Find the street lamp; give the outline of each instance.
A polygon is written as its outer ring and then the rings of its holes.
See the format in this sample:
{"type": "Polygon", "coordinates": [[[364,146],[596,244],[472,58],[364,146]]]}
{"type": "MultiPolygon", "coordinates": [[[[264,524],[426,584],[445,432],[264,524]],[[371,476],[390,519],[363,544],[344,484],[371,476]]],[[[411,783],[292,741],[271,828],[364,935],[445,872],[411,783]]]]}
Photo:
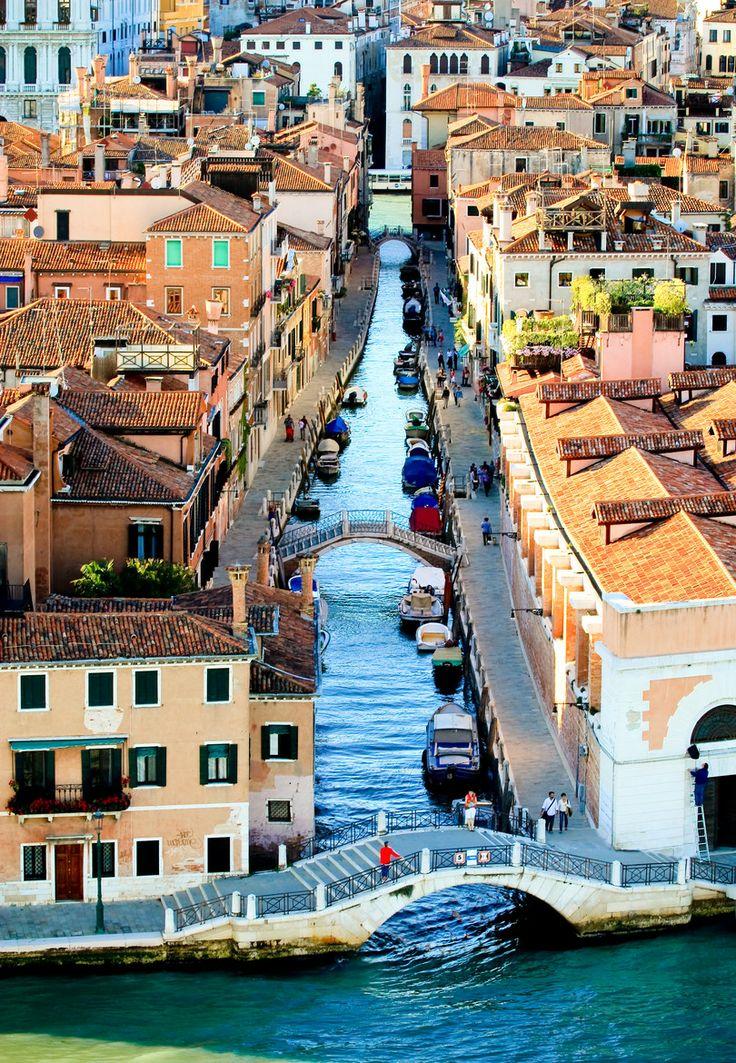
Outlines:
{"type": "Polygon", "coordinates": [[[92,817],[94,821],[97,837],[96,845],[97,861],[97,891],[96,914],[96,923],[95,934],[105,934],[104,911],[102,896],[102,848],[101,835],[104,816],[100,810],[96,810],[92,817]]]}

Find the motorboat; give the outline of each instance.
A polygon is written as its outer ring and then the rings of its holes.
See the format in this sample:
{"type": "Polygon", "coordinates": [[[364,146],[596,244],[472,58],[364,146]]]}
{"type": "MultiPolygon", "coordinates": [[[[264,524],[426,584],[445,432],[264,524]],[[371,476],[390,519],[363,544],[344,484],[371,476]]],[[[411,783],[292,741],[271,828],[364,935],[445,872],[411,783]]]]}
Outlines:
{"type": "Polygon", "coordinates": [[[342,402],[342,406],[346,408],[351,409],[362,407],[366,405],[368,397],[368,393],[362,388],[353,386],[345,392],[342,402]]]}
{"type": "Polygon", "coordinates": [[[303,496],[294,501],[292,508],[292,515],[300,519],[310,521],[317,520],[320,518],[321,510],[319,499],[309,496],[303,496]]]}
{"type": "Polygon", "coordinates": [[[322,438],[317,445],[317,454],[339,454],[340,450],[339,444],[336,440],[329,438],[322,438]]]}
{"type": "Polygon", "coordinates": [[[421,488],[414,494],[411,505],[412,511],[428,508],[435,509],[439,509],[439,502],[434,492],[431,488],[421,488]]]}
{"type": "Polygon", "coordinates": [[[476,717],[468,710],[453,701],[447,701],[435,711],[427,724],[426,745],[422,758],[428,785],[440,787],[475,782],[480,778],[481,769],[480,744],[476,717]]]}
{"type": "Polygon", "coordinates": [[[405,319],[417,319],[423,316],[423,305],[421,300],[415,295],[413,295],[404,300],[403,309],[403,315],[405,319]]]}
{"type": "Polygon", "coordinates": [[[338,444],[340,449],[344,448],[350,442],[350,426],[342,417],[338,416],[326,424],[324,434],[326,439],[333,440],[338,444]]]}
{"type": "Polygon", "coordinates": [[[413,353],[400,353],[396,358],[394,362],[394,374],[398,376],[401,372],[410,371],[417,371],[419,363],[417,354],[413,353]]]}
{"type": "Polygon", "coordinates": [[[421,280],[421,274],[418,266],[413,264],[405,264],[400,268],[399,275],[400,280],[403,284],[408,281],[417,281],[421,280]]]}
{"type": "Polygon", "coordinates": [[[411,531],[433,538],[441,538],[443,531],[443,523],[441,514],[435,503],[435,507],[428,507],[428,506],[413,508],[409,518],[409,526],[411,531]]]}
{"type": "Polygon", "coordinates": [[[451,642],[452,636],[450,629],[445,625],[441,623],[430,622],[419,626],[417,630],[415,638],[418,651],[423,652],[434,652],[446,646],[451,642]]]}
{"type": "Polygon", "coordinates": [[[415,491],[420,488],[430,486],[435,488],[438,478],[435,462],[427,455],[419,454],[408,456],[402,468],[402,483],[407,490],[415,491]]]}
{"type": "Polygon", "coordinates": [[[444,678],[454,681],[458,673],[462,671],[463,663],[463,656],[462,649],[457,646],[446,645],[442,647],[437,647],[432,658],[432,665],[435,677],[439,681],[444,678]]]}
{"type": "Polygon", "coordinates": [[[340,475],[340,462],[339,453],[330,451],[324,451],[317,454],[315,461],[315,468],[317,475],[324,479],[333,479],[340,475]]]}
{"type": "Polygon", "coordinates": [[[431,456],[431,452],[429,444],[424,440],[416,439],[407,440],[408,452],[408,457],[417,456],[431,456]]]}
{"type": "Polygon", "coordinates": [[[406,418],[405,433],[406,439],[411,439],[426,440],[429,436],[430,432],[430,428],[425,415],[422,411],[413,410],[408,412],[406,418]]]}
{"type": "Polygon", "coordinates": [[[443,569],[435,567],[420,565],[414,571],[408,583],[407,592],[410,593],[415,590],[424,589],[439,597],[443,597],[445,588],[446,576],[443,569]]]}
{"type": "Polygon", "coordinates": [[[400,391],[413,391],[418,389],[420,381],[418,373],[407,373],[397,376],[397,386],[400,391]]]}
{"type": "MultiPolygon", "coordinates": [[[[315,576],[312,580],[312,595],[315,607],[315,613],[319,618],[320,627],[324,630],[324,626],[327,622],[329,611],[327,601],[320,596],[320,591],[319,584],[315,576]]],[[[302,579],[300,573],[297,573],[288,579],[287,585],[290,592],[297,594],[301,594],[302,588],[302,579]]]]}
{"type": "Polygon", "coordinates": [[[443,605],[439,598],[425,590],[414,590],[404,595],[399,602],[398,610],[400,618],[405,624],[420,624],[435,620],[441,620],[444,614],[443,605]]]}

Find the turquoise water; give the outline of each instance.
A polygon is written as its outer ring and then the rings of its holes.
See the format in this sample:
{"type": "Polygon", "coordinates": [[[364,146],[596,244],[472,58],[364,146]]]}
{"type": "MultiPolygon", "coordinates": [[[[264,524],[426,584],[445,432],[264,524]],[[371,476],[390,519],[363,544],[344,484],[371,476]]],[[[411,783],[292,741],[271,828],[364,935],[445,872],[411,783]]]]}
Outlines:
{"type": "MultiPolygon", "coordinates": [[[[702,1055],[716,1061],[733,1059],[736,939],[732,922],[615,944],[574,946],[549,910],[503,890],[476,886],[453,890],[417,903],[386,924],[357,955],[340,959],[228,970],[8,978],[3,981],[0,1011],[0,1063],[168,1063],[293,1060],[345,1063],[377,1060],[426,1061],[484,1060],[533,1061],[663,1060],[686,1063],[702,1055]]],[[[337,550],[322,557],[316,573],[329,604],[331,634],[323,693],[317,705],[317,812],[321,827],[356,818],[379,807],[426,807],[430,801],[421,782],[420,759],[425,721],[438,702],[429,665],[397,625],[396,604],[415,563],[393,549],[362,544],[337,550]]],[[[367,407],[350,413],[354,438],[343,455],[343,472],[336,484],[315,486],[325,513],[349,506],[409,511],[400,486],[404,413],[420,404],[395,393],[390,365],[401,343],[399,266],[405,253],[399,244],[386,245],[372,333],[356,379],[370,393],[367,407]]],[[[389,211],[396,217],[406,208],[407,197],[375,197],[389,211]]]]}

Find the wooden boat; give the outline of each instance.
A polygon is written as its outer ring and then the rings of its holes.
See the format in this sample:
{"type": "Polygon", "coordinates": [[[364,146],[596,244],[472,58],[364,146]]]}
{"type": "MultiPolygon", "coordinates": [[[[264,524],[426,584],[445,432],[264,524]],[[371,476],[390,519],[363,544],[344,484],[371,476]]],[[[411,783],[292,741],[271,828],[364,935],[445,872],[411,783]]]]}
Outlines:
{"type": "Polygon", "coordinates": [[[454,679],[463,666],[463,655],[461,647],[445,645],[444,647],[440,647],[435,650],[432,657],[432,665],[435,675],[438,680],[446,675],[449,678],[454,679]]]}
{"type": "Polygon", "coordinates": [[[447,645],[451,640],[452,636],[449,628],[445,624],[431,622],[419,626],[417,630],[415,638],[418,651],[435,653],[447,645]]]}
{"type": "Polygon", "coordinates": [[[429,486],[436,486],[438,479],[436,467],[432,459],[428,455],[420,453],[414,456],[408,456],[402,468],[402,484],[405,489],[414,492],[418,489],[429,486]]]}
{"type": "Polygon", "coordinates": [[[422,758],[428,786],[442,787],[472,783],[479,780],[481,769],[480,746],[476,716],[460,705],[448,700],[434,712],[427,725],[425,749],[422,758]]]}
{"type": "Polygon", "coordinates": [[[431,538],[437,539],[441,538],[443,531],[443,523],[441,514],[435,499],[435,505],[431,507],[412,508],[409,520],[409,524],[410,530],[431,538]]]}
{"type": "Polygon", "coordinates": [[[420,381],[417,373],[406,373],[397,376],[397,386],[400,391],[415,391],[419,386],[420,381]]]}
{"type": "Polygon", "coordinates": [[[342,407],[350,409],[366,406],[368,396],[367,391],[359,387],[351,387],[346,391],[342,401],[342,407]]]}
{"type": "Polygon", "coordinates": [[[324,432],[325,438],[334,440],[342,450],[350,441],[350,427],[342,417],[338,416],[327,423],[324,432]]]}
{"type": "Polygon", "coordinates": [[[405,264],[400,268],[399,275],[401,283],[408,281],[417,281],[421,279],[421,273],[418,266],[413,264],[405,264]]]}
{"type": "Polygon", "coordinates": [[[405,320],[416,320],[423,317],[424,311],[422,303],[420,299],[413,295],[403,301],[403,315],[405,320]]]}
{"type": "MultiPolygon", "coordinates": [[[[409,457],[422,455],[423,456],[431,457],[431,452],[429,444],[425,440],[419,439],[410,439],[412,440],[407,440],[408,452],[409,457]]],[[[423,487],[421,490],[425,490],[423,487]]]]}
{"type": "Polygon", "coordinates": [[[442,603],[439,598],[423,590],[414,590],[403,596],[399,603],[398,610],[401,621],[406,624],[419,624],[434,620],[440,620],[444,612],[442,603]]]}
{"type": "Polygon", "coordinates": [[[408,411],[406,418],[405,433],[406,439],[411,439],[426,440],[429,436],[430,432],[430,428],[423,411],[408,411]]]}
{"type": "Polygon", "coordinates": [[[296,499],[292,507],[292,515],[300,519],[310,521],[320,519],[321,509],[319,499],[308,496],[303,496],[296,499]]]}
{"type": "Polygon", "coordinates": [[[315,459],[315,468],[317,475],[324,479],[333,479],[340,475],[340,461],[338,453],[332,452],[322,452],[317,455],[315,459]]]}
{"type": "Polygon", "coordinates": [[[414,571],[408,583],[407,592],[410,593],[415,590],[423,589],[441,598],[444,596],[445,584],[445,572],[440,568],[422,565],[420,565],[414,571]]]}
{"type": "Polygon", "coordinates": [[[399,354],[394,362],[394,374],[397,375],[402,372],[411,371],[417,371],[419,362],[416,354],[413,353],[409,354],[399,354]]]}
{"type": "Polygon", "coordinates": [[[322,438],[317,445],[317,451],[318,455],[325,454],[338,454],[340,450],[339,444],[336,440],[328,438],[322,438]]]}

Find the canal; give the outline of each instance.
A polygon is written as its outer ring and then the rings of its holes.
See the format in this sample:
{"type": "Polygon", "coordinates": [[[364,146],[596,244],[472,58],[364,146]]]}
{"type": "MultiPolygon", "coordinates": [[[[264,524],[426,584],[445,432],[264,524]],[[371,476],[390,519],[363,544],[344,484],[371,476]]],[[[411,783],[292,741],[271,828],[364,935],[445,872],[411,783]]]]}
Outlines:
{"type": "MultiPolygon", "coordinates": [[[[489,887],[465,887],[419,902],[388,923],[357,955],[345,959],[229,971],[6,979],[0,1011],[0,1061],[127,1063],[223,1063],[272,1060],[355,1061],[382,1059],[409,1061],[462,1060],[565,1061],[615,1059],[689,1060],[706,1048],[713,1059],[734,1058],[732,985],[736,975],[736,947],[731,927],[709,926],[621,944],[573,947],[545,911],[519,897],[489,887]]],[[[359,544],[336,549],[320,559],[317,574],[330,611],[324,687],[317,709],[317,814],[321,829],[380,808],[422,808],[431,803],[422,783],[420,760],[426,719],[439,702],[428,662],[400,630],[395,606],[416,563],[407,555],[387,547],[359,544]]],[[[343,508],[390,508],[408,514],[410,501],[401,490],[404,415],[418,400],[398,395],[393,386],[392,360],[402,342],[399,268],[407,253],[402,244],[384,244],[378,298],[364,358],[354,380],[368,391],[368,406],[348,414],[354,433],[336,483],[315,485],[325,514],[343,508]]],[[[398,225],[406,197],[386,197],[380,208],[398,225]]]]}

